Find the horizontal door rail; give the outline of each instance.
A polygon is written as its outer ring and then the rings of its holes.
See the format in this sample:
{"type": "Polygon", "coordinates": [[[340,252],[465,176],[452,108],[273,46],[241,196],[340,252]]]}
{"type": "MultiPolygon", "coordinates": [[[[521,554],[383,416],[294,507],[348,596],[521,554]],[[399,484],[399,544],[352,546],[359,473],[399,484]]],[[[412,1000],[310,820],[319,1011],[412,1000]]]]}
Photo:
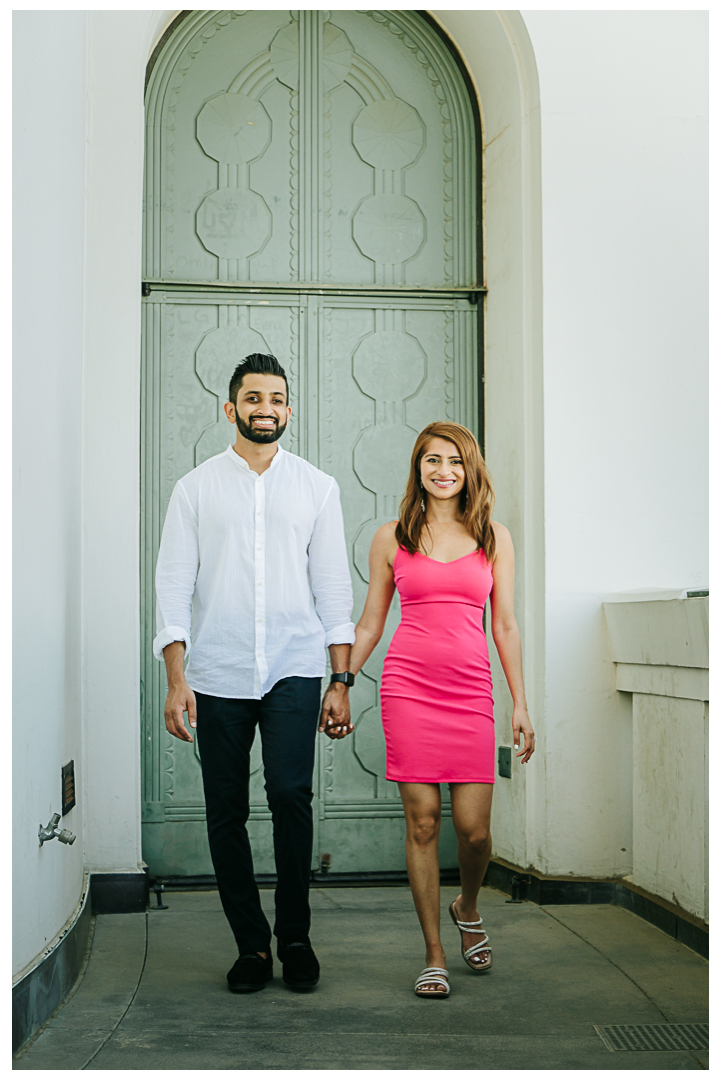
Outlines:
{"type": "Polygon", "coordinates": [[[455,298],[465,296],[473,303],[477,302],[478,295],[488,292],[485,286],[419,286],[342,285],[313,283],[267,284],[215,281],[185,281],[154,279],[145,279],[142,283],[142,296],[149,296],[152,290],[167,291],[176,290],[223,291],[246,294],[250,293],[308,295],[354,295],[363,294],[380,296],[428,294],[455,298]]]}

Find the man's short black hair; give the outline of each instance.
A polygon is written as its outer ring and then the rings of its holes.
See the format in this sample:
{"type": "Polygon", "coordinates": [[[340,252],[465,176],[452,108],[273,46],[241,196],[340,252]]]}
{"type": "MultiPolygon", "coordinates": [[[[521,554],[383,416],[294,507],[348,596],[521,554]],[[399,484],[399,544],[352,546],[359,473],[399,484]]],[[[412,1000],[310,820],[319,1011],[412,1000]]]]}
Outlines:
{"type": "Polygon", "coordinates": [[[237,396],[240,390],[243,379],[246,375],[253,374],[273,375],[281,377],[285,380],[286,390],[286,396],[289,402],[289,388],[286,374],[276,357],[268,354],[253,353],[245,357],[236,367],[231,378],[229,386],[229,400],[233,405],[237,405],[237,396]]]}

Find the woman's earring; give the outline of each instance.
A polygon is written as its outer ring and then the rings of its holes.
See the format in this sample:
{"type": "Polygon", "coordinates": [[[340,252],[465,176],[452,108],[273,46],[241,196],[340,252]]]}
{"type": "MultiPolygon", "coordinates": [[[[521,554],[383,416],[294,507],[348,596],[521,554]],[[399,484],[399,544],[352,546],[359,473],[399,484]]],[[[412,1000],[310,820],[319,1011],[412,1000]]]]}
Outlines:
{"type": "Polygon", "coordinates": [[[421,509],[424,514],[426,509],[424,497],[425,496],[421,497],[421,509]]]}

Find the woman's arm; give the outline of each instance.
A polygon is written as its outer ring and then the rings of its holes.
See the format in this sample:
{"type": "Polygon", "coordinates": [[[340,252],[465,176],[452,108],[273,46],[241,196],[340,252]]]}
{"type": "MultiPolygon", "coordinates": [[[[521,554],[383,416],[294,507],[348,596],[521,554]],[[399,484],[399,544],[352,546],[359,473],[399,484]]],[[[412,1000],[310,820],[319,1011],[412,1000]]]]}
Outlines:
{"type": "Polygon", "coordinates": [[[369,556],[370,578],[368,593],[361,617],[355,628],[355,643],[352,647],[350,656],[349,669],[353,674],[357,674],[369,657],[381,638],[395,587],[393,575],[392,564],[397,547],[395,536],[395,522],[390,522],[378,529],[372,541],[369,556]]]}
{"type": "Polygon", "coordinates": [[[514,551],[509,531],[503,525],[492,522],[496,540],[496,554],[493,566],[493,586],[490,596],[492,616],[492,634],[514,704],[512,726],[515,749],[519,751],[519,735],[523,734],[524,744],[517,756],[526,764],[535,750],[535,735],[527,712],[522,667],[522,653],[520,635],[514,612],[514,551]]]}

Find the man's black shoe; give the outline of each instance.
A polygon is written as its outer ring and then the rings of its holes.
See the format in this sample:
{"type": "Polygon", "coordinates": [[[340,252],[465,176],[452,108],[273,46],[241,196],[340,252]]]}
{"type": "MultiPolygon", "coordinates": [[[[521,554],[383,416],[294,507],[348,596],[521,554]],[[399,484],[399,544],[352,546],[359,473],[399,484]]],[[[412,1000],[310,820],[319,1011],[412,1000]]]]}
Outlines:
{"type": "Polygon", "coordinates": [[[265,983],[273,977],[273,962],[270,953],[265,959],[257,953],[251,953],[240,956],[227,975],[229,989],[234,992],[251,992],[263,989],[265,983]]]}
{"type": "Polygon", "coordinates": [[[309,941],[291,942],[286,944],[278,939],[277,952],[278,958],[283,964],[283,981],[294,989],[309,989],[315,986],[319,981],[320,965],[309,941]]]}

